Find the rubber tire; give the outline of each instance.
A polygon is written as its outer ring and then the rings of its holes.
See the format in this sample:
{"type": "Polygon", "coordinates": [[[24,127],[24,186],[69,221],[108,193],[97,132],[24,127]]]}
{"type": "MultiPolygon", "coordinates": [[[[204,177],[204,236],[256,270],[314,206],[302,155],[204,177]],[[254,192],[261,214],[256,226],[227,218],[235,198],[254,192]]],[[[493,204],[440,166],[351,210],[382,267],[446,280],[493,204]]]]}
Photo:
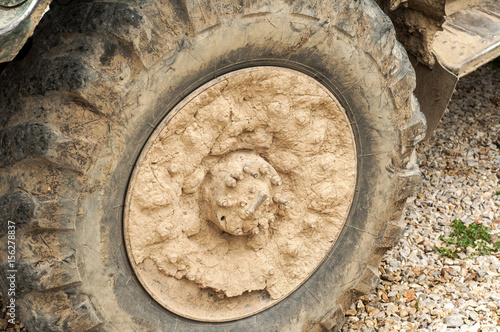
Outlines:
{"type": "MultiPolygon", "coordinates": [[[[401,215],[407,197],[411,195],[420,178],[413,147],[425,135],[425,122],[412,91],[415,87],[415,75],[404,50],[396,40],[392,23],[372,0],[320,0],[311,5],[306,1],[219,1],[212,7],[212,1],[186,2],[171,0],[160,5],[153,1],[76,3],[66,7],[52,7],[35,37],[32,52],[21,62],[11,63],[0,78],[0,206],[1,236],[5,238],[7,220],[15,220],[17,227],[17,283],[16,298],[20,316],[29,331],[306,331],[339,330],[343,323],[345,311],[356,298],[371,291],[378,283],[378,265],[385,251],[393,245],[402,233],[401,215]],[[195,322],[170,313],[153,300],[138,282],[127,259],[122,232],[122,211],[129,178],[142,147],[156,126],[182,98],[206,82],[224,73],[257,65],[283,66],[304,72],[325,85],[343,105],[351,122],[356,141],[358,172],[355,197],[345,227],[325,261],[301,287],[280,303],[258,314],[232,322],[220,323],[195,322]]],[[[7,269],[5,251],[2,255],[2,275],[7,269]]],[[[0,282],[5,295],[8,286],[3,274],[0,282]]]]}

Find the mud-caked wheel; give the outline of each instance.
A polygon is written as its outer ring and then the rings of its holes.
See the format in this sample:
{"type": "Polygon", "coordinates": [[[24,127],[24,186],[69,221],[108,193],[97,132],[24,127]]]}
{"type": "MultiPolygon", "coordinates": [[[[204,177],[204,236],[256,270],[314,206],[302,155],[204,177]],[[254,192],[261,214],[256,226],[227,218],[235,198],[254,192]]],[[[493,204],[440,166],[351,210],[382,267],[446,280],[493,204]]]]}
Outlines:
{"type": "MultiPolygon", "coordinates": [[[[36,37],[30,54],[21,62],[13,63],[2,73],[0,95],[0,205],[1,235],[5,238],[8,220],[16,223],[18,289],[16,301],[22,319],[30,331],[307,331],[336,330],[343,324],[344,312],[355,298],[372,290],[378,283],[377,268],[384,252],[395,243],[402,231],[401,214],[405,202],[420,179],[413,148],[425,132],[425,122],[414,97],[414,73],[388,19],[372,1],[266,2],[203,1],[187,2],[153,0],[122,3],[95,2],[52,8],[36,37]]],[[[7,252],[1,255],[2,273],[6,273],[7,252]]]]}

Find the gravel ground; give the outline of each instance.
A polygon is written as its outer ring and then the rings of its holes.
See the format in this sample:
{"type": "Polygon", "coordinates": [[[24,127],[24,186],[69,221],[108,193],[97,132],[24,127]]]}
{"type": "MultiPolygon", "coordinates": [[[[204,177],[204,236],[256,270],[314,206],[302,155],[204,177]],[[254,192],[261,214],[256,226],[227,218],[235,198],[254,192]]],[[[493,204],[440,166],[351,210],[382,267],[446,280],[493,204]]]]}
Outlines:
{"type": "Polygon", "coordinates": [[[365,296],[351,307],[343,331],[500,331],[500,251],[493,255],[479,256],[471,250],[460,255],[458,259],[442,258],[434,248],[445,245],[439,238],[443,234],[446,238],[452,231],[452,220],[460,219],[466,224],[476,223],[491,227],[492,240],[497,241],[500,233],[500,69],[490,65],[480,69],[460,81],[448,111],[429,142],[420,146],[417,151],[423,175],[423,183],[417,194],[409,199],[406,215],[407,230],[399,244],[387,253],[380,268],[382,280],[375,293],[365,296]]]}
{"type": "MultiPolygon", "coordinates": [[[[493,235],[500,234],[500,74],[500,69],[486,66],[466,77],[460,82],[449,109],[430,141],[417,149],[424,180],[418,193],[409,200],[406,214],[407,230],[398,245],[386,254],[380,269],[382,280],[376,292],[360,299],[349,309],[344,331],[500,331],[500,255],[477,256],[471,251],[460,255],[459,259],[441,258],[434,247],[443,245],[439,235],[449,235],[452,230],[450,226],[453,220],[461,218],[466,224],[478,223],[491,227],[493,235]]],[[[0,331],[27,331],[20,322],[14,326],[8,326],[6,318],[6,306],[0,293],[0,331]]]]}

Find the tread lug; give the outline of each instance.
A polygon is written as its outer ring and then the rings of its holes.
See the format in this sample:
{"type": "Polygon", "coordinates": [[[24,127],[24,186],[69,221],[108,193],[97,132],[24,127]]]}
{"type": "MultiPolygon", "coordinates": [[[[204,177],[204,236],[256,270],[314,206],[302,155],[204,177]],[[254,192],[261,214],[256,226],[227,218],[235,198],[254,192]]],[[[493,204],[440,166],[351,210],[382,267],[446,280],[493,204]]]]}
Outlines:
{"type": "Polygon", "coordinates": [[[97,327],[103,322],[96,310],[89,297],[85,295],[78,295],[71,289],[48,292],[34,292],[19,300],[21,304],[21,315],[27,318],[27,322],[30,326],[34,326],[38,327],[38,331],[70,332],[76,332],[87,331],[97,327]],[[25,312],[22,308],[31,308],[38,315],[34,315],[29,312],[25,312]]]}
{"type": "Polygon", "coordinates": [[[18,286],[18,295],[26,294],[32,291],[45,290],[61,287],[81,282],[76,262],[76,251],[72,246],[70,242],[71,237],[68,232],[50,231],[36,231],[22,232],[18,232],[16,239],[17,245],[17,274],[19,279],[18,286]]]}
{"type": "Polygon", "coordinates": [[[363,275],[353,289],[358,293],[361,295],[362,294],[366,294],[370,292],[374,289],[376,288],[380,281],[379,272],[377,268],[376,267],[368,266],[365,271],[363,275]]]}

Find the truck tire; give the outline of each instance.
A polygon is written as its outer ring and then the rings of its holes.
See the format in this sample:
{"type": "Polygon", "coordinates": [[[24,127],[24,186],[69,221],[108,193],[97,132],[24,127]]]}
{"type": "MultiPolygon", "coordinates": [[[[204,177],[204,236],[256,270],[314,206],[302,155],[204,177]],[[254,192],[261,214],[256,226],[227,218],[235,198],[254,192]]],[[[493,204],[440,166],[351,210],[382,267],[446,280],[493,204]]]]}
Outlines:
{"type": "MultiPolygon", "coordinates": [[[[397,42],[391,22],[372,0],[306,1],[145,1],[76,3],[68,6],[53,6],[41,24],[27,58],[10,64],[0,78],[0,236],[7,240],[8,221],[16,224],[16,303],[19,316],[29,331],[326,331],[341,329],[345,311],[356,298],[373,290],[378,282],[378,266],[385,251],[395,244],[403,231],[402,212],[420,177],[413,147],[425,136],[425,122],[414,96],[415,75],[403,47],[397,42]],[[256,258],[268,243],[248,242],[260,233],[264,242],[287,227],[283,220],[299,223],[298,242],[283,235],[267,253],[280,253],[251,265],[251,279],[244,272],[221,274],[221,284],[210,280],[209,273],[217,274],[228,266],[246,270],[230,249],[234,240],[243,243],[242,254],[256,258]],[[240,183],[255,183],[247,189],[261,195],[244,210],[214,196],[214,192],[240,190],[240,183]],[[202,257],[194,275],[195,264],[171,255],[175,248],[156,254],[159,245],[167,247],[174,228],[192,257],[202,257]],[[222,239],[200,254],[193,251],[193,241],[202,233],[214,233],[222,239]],[[311,178],[306,175],[311,165],[324,167],[311,178]],[[229,214],[241,226],[234,226],[220,212],[229,214]],[[261,266],[276,266],[263,278],[261,266]],[[226,170],[240,167],[245,172],[236,175],[226,170]],[[173,272],[159,267],[163,258],[173,272]],[[185,219],[173,208],[184,207],[185,219]],[[191,288],[197,297],[185,299],[191,288]],[[175,217],[162,215],[169,207],[175,217]],[[168,278],[168,287],[156,281],[168,278]],[[155,252],[145,254],[148,247],[155,247],[155,252]],[[270,288],[279,281],[287,285],[270,288]],[[234,258],[226,265],[225,256],[234,258]],[[202,213],[193,219],[192,211],[202,213]]],[[[2,248],[2,290],[6,295],[8,262],[6,248],[2,248]]]]}

